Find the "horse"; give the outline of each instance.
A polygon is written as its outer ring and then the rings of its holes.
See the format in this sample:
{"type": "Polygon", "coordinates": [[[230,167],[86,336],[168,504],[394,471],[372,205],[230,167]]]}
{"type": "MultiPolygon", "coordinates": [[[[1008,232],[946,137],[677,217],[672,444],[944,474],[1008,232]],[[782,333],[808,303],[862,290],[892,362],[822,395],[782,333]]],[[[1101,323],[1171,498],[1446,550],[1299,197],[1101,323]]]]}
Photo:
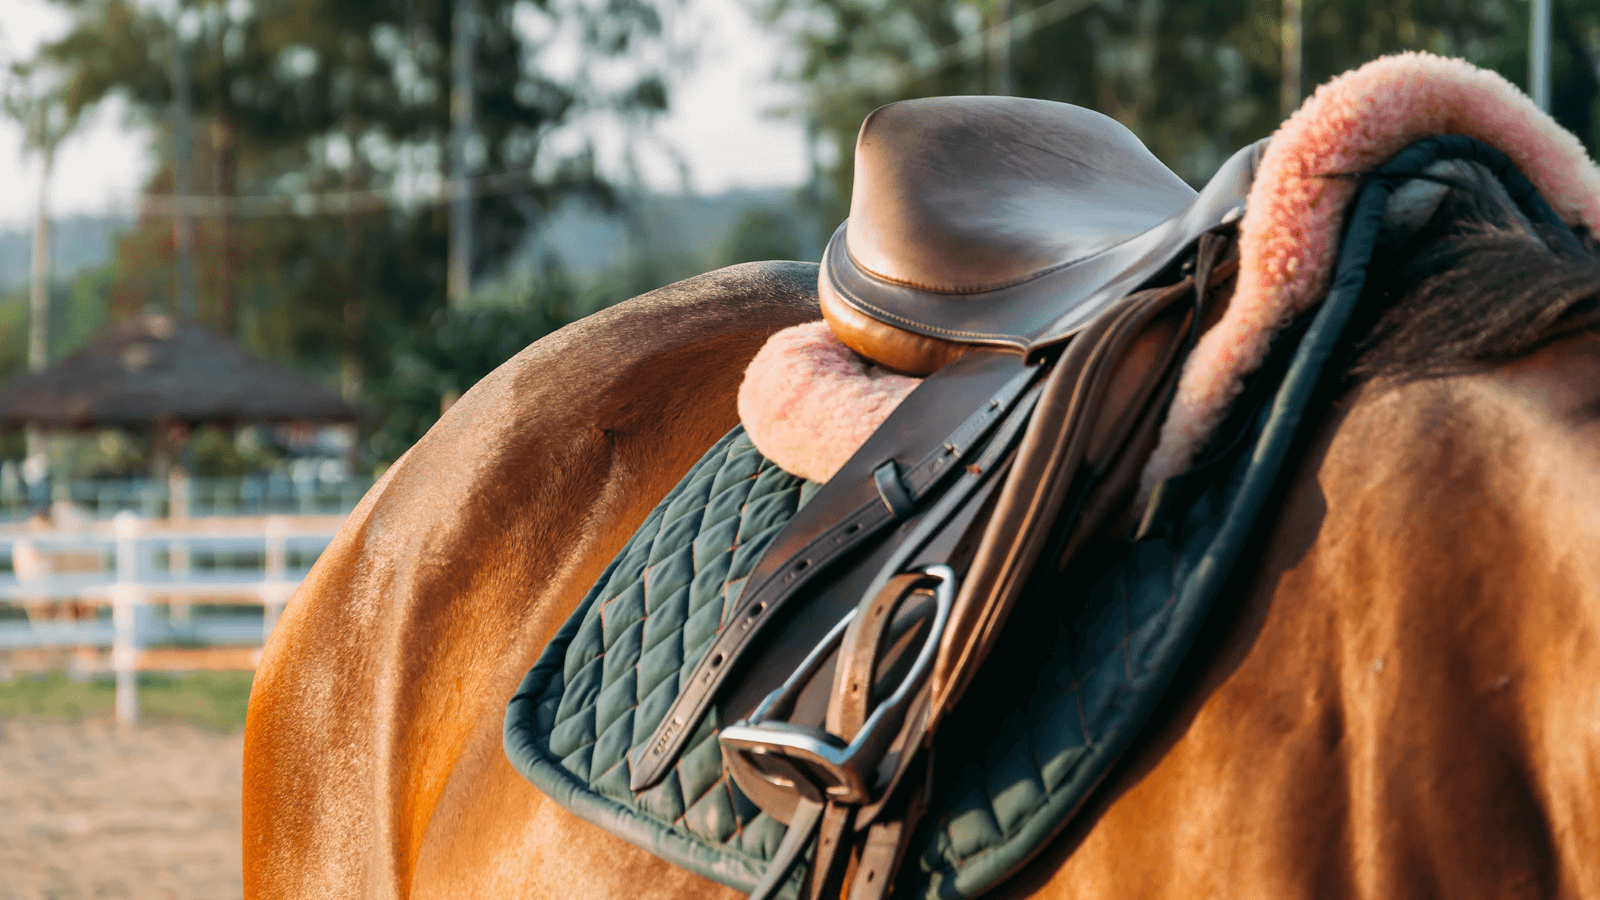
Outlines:
{"type": "MultiPolygon", "coordinates": [[[[1154,716],[1078,813],[987,895],[999,898],[1236,897],[1600,897],[1600,459],[1600,251],[1591,232],[1537,223],[1488,181],[1428,175],[1449,189],[1420,224],[1379,248],[1335,364],[1344,377],[1323,382],[1265,517],[1154,716]]],[[[624,302],[539,340],[467,392],[375,485],[306,578],[261,654],[246,724],[243,811],[244,886],[246,897],[733,897],[737,894],[582,821],[522,777],[501,747],[506,704],[534,662],[654,505],[739,418],[735,400],[747,365],[774,333],[821,318],[815,265],[771,262],[725,268],[624,302]]],[[[1240,289],[1199,326],[1198,355],[1240,302],[1240,289]]],[[[1333,195],[1314,170],[1306,194],[1281,193],[1283,211],[1333,195]]],[[[1418,62],[1400,58],[1351,79],[1359,87],[1418,62]]],[[[1319,91],[1323,108],[1352,116],[1374,104],[1335,102],[1319,91]]],[[[1133,508],[1107,518],[1113,531],[1139,524],[1133,508]]],[[[1406,102],[1432,111],[1425,87],[1406,102]]],[[[1388,78],[1409,91],[1427,79],[1388,78]]],[[[1481,105],[1457,121],[1485,121],[1481,105]]]]}
{"type": "MultiPolygon", "coordinates": [[[[1405,296],[1364,330],[1352,375],[1305,438],[1263,542],[1235,579],[1236,607],[1216,618],[1151,728],[1071,826],[996,892],[995,897],[1414,897],[1452,895],[1600,897],[1600,483],[1600,263],[1592,244],[1560,243],[1502,222],[1466,228],[1372,289],[1405,296]]],[[[577,819],[519,777],[500,750],[504,702],[556,629],[655,502],[736,419],[733,398],[743,367],[771,332],[818,317],[811,265],[770,263],[734,267],[654,291],[536,341],[470,391],[374,487],[309,575],[263,653],[251,699],[245,749],[244,879],[246,897],[735,897],[737,892],[678,869],[577,819]]]]}

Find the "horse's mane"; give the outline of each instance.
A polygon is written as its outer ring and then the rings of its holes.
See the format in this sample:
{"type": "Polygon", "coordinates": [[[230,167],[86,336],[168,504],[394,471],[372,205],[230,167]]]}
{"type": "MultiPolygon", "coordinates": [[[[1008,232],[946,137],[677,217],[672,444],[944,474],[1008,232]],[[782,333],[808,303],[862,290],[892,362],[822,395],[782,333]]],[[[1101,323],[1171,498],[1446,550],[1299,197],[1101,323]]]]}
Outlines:
{"type": "Polygon", "coordinates": [[[1590,236],[1528,222],[1485,172],[1461,181],[1451,180],[1452,188],[1424,228],[1400,246],[1379,249],[1375,255],[1353,333],[1359,335],[1348,372],[1351,380],[1401,383],[1430,377],[1478,371],[1525,355],[1584,330],[1600,330],[1600,245],[1590,236]]]}

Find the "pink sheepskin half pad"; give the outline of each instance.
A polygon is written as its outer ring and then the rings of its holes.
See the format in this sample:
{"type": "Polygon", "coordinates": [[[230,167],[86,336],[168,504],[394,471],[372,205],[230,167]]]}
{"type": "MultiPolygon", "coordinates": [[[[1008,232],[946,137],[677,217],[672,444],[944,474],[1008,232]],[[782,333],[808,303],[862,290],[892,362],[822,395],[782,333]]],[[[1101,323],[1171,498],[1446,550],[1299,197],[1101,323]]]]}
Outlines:
{"type": "Polygon", "coordinates": [[[1321,86],[1272,136],[1251,190],[1240,226],[1240,272],[1234,296],[1223,318],[1203,336],[1186,363],[1158,446],[1142,476],[1145,494],[1162,480],[1184,471],[1220,422],[1247,375],[1261,364],[1276,330],[1323,298],[1338,254],[1337,238],[1344,213],[1357,188],[1352,179],[1325,177],[1371,172],[1416,140],[1443,134],[1469,135],[1504,152],[1534,184],[1562,219],[1600,233],[1600,174],[1580,143],[1502,76],[1461,61],[1422,53],[1406,53],[1378,59],[1321,86]]]}
{"type": "Polygon", "coordinates": [[[838,340],[823,320],[786,328],[771,337],[748,366],[738,397],[738,414],[752,442],[760,452],[788,473],[816,482],[827,482],[868,438],[920,381],[872,366],[838,340]]]}

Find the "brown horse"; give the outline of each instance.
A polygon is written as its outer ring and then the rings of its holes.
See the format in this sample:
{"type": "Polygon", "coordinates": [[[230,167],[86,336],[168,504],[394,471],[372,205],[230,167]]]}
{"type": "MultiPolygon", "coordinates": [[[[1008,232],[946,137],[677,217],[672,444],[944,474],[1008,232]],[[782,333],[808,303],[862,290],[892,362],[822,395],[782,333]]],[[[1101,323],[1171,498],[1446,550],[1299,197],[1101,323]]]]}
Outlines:
{"type": "MultiPolygon", "coordinates": [[[[1392,313],[1363,325],[1365,355],[1284,478],[1281,507],[1167,703],[1168,709],[1069,828],[996,894],[1003,897],[1600,897],[1600,329],[1600,263],[1590,250],[1506,226],[1452,236],[1410,269],[1385,272],[1376,291],[1404,295],[1392,313]]],[[[290,605],[259,665],[246,738],[244,844],[246,897],[669,898],[737,896],[576,819],[517,775],[501,751],[504,704],[542,648],[653,505],[736,418],[732,399],[744,365],[773,330],[816,317],[812,267],[768,263],[725,270],[643,296],[540,340],[473,389],[373,488],[290,605]]]]}

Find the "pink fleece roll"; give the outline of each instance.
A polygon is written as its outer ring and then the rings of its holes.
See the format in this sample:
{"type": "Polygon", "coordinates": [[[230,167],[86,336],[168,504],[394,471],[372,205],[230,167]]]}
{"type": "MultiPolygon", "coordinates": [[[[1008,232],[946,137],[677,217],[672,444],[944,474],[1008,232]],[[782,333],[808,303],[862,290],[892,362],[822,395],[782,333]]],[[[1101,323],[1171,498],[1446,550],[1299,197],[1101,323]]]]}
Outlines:
{"type": "Polygon", "coordinates": [[[872,366],[840,342],[822,320],[787,328],[773,335],[749,365],[738,395],[739,416],[756,448],[786,471],[809,480],[827,482],[920,381],[872,366]]]}
{"type": "Polygon", "coordinates": [[[1142,477],[1146,489],[1184,470],[1214,431],[1241,387],[1243,378],[1261,364],[1276,330],[1323,299],[1338,252],[1337,241],[1345,211],[1357,187],[1352,179],[1322,177],[1373,171],[1414,141],[1435,135],[1456,134],[1474,137],[1506,153],[1566,221],[1600,231],[1600,174],[1578,141],[1500,75],[1458,60],[1410,52],[1378,59],[1321,86],[1272,137],[1251,190],[1240,226],[1241,267],[1235,294],[1223,318],[1203,336],[1186,362],[1160,441],[1142,477]]]}

